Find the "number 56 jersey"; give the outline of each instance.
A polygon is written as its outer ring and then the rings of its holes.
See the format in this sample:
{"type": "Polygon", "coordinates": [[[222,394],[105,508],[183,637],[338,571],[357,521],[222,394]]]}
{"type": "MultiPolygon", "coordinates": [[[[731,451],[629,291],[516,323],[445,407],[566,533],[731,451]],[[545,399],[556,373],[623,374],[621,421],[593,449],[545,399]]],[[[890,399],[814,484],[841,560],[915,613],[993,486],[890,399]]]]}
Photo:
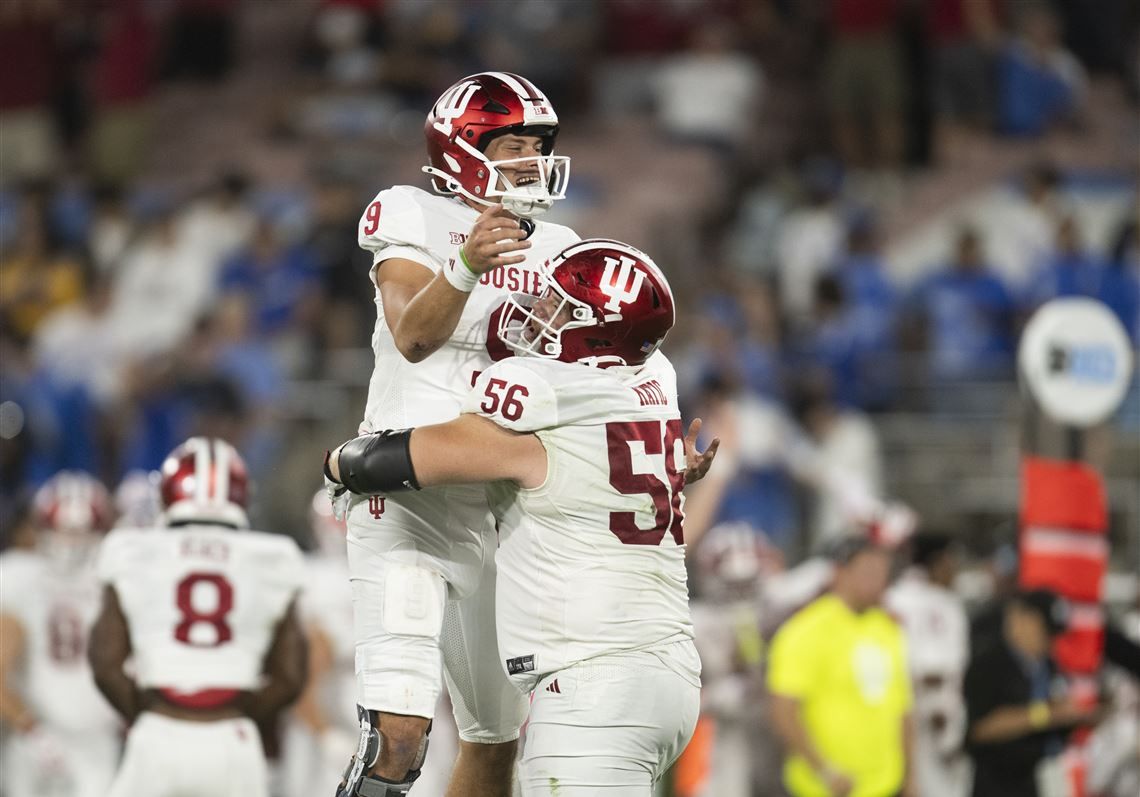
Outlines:
{"type": "MultiPolygon", "coordinates": [[[[497,363],[482,374],[463,407],[513,431],[535,433],[546,448],[549,469],[544,485],[530,490],[506,481],[488,485],[488,495],[500,529],[496,613],[501,656],[514,683],[527,692],[542,676],[594,656],[660,647],[693,637],[684,560],[682,494],[685,462],[673,367],[658,353],[640,368],[598,368],[521,356],[497,363]]],[[[699,686],[699,663],[695,660],[678,663],[677,671],[699,686]]]]}
{"type": "Polygon", "coordinates": [[[186,693],[209,689],[252,689],[259,685],[264,657],[274,637],[276,627],[304,583],[303,557],[293,540],[281,535],[203,525],[192,525],[158,530],[115,530],[105,539],[100,553],[99,578],[115,589],[129,627],[137,683],[143,688],[166,688],[186,693]]]}

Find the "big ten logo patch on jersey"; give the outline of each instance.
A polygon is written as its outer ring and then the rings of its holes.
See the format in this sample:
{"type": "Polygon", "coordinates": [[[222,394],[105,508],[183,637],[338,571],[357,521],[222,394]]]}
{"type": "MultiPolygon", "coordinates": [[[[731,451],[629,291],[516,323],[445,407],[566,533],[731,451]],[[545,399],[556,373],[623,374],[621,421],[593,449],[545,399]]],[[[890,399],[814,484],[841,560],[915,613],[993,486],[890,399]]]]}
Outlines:
{"type": "Polygon", "coordinates": [[[635,261],[623,255],[619,260],[606,256],[604,272],[599,289],[609,298],[603,307],[611,312],[619,312],[622,305],[635,301],[639,294],[645,276],[643,272],[635,269],[635,261]]]}
{"type": "Polygon", "coordinates": [[[664,406],[668,405],[668,400],[664,391],[656,380],[650,380],[639,385],[636,385],[631,388],[638,397],[641,406],[664,406]]]}
{"type": "Polygon", "coordinates": [[[369,510],[375,520],[379,520],[382,516],[385,510],[385,497],[376,495],[372,495],[368,497],[369,499],[369,510]]]}
{"type": "Polygon", "coordinates": [[[450,243],[454,245],[464,244],[468,236],[464,233],[449,231],[450,243]]]}

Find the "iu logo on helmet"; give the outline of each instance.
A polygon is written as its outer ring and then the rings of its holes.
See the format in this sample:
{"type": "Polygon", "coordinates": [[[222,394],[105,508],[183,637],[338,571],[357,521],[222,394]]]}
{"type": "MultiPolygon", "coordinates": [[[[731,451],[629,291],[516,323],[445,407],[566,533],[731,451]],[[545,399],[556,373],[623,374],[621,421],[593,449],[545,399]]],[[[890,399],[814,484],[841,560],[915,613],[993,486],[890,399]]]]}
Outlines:
{"type": "Polygon", "coordinates": [[[373,517],[378,520],[380,519],[385,509],[385,497],[381,496],[373,495],[369,497],[369,510],[373,517]]]}
{"type": "Polygon", "coordinates": [[[453,128],[453,121],[463,115],[472,96],[479,89],[479,84],[474,81],[468,81],[456,85],[441,97],[434,112],[441,120],[434,122],[434,126],[440,133],[450,136],[453,128]]]}
{"type": "Polygon", "coordinates": [[[620,261],[606,255],[602,279],[599,289],[609,298],[604,307],[611,312],[619,312],[623,304],[631,303],[637,299],[645,276],[643,272],[635,269],[635,261],[625,256],[620,256],[620,261]]]}

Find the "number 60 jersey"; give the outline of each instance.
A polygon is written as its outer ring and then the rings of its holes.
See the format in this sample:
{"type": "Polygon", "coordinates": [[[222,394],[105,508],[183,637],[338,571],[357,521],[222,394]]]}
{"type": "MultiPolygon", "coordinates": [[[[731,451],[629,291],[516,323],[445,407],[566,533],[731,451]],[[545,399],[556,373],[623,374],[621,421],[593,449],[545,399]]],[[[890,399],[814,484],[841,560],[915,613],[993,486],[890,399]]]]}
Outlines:
{"type": "MultiPolygon", "coordinates": [[[[668,360],[658,352],[641,368],[613,367],[605,369],[529,357],[514,357],[495,364],[480,376],[463,409],[477,413],[510,430],[535,433],[546,448],[549,470],[544,486],[527,490],[510,481],[488,485],[489,502],[500,523],[496,615],[501,656],[514,683],[527,692],[543,675],[595,656],[657,647],[693,637],[684,558],[682,496],[685,463],[682,426],[676,398],[675,374],[668,360]]],[[[675,662],[678,672],[699,686],[699,661],[675,662]]]]}
{"type": "Polygon", "coordinates": [[[208,689],[253,689],[259,684],[264,659],[278,624],[303,584],[304,562],[298,546],[287,536],[207,525],[190,525],[154,530],[117,529],[106,538],[100,551],[99,578],[115,589],[129,626],[136,676],[140,688],[165,688],[187,693],[208,689]]]}

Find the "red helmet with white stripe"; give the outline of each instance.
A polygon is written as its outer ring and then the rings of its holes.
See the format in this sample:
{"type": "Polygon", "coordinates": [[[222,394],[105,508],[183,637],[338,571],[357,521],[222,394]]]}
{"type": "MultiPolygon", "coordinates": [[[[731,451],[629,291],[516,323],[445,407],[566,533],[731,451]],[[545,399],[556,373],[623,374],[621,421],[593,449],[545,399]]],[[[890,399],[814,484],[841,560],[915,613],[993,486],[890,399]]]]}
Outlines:
{"type": "Polygon", "coordinates": [[[585,239],[569,246],[542,266],[543,292],[540,298],[524,294],[511,294],[499,319],[498,336],[515,353],[603,367],[610,365],[640,366],[658,349],[675,321],[673,294],[663,273],[646,254],[626,244],[606,239],[585,239]]]}
{"type": "Polygon", "coordinates": [[[40,530],[75,534],[104,533],[110,529],[114,519],[114,512],[109,492],[101,482],[89,474],[81,471],[61,471],[44,483],[35,494],[33,504],[36,525],[40,530]]]}
{"type": "Polygon", "coordinates": [[[101,482],[89,474],[79,471],[61,471],[47,481],[36,493],[33,500],[34,523],[41,534],[42,548],[54,563],[69,569],[82,566],[90,560],[97,548],[100,537],[110,529],[115,517],[109,492],[101,482]]]}
{"type": "Polygon", "coordinates": [[[533,83],[518,75],[505,72],[487,72],[466,77],[445,91],[428,114],[424,127],[430,164],[422,169],[430,175],[434,190],[443,194],[458,194],[485,206],[501,201],[507,209],[519,216],[537,216],[549,209],[554,200],[563,198],[569,175],[569,157],[552,155],[558,128],[558,119],[549,100],[533,83]],[[541,155],[490,162],[484,154],[489,143],[495,138],[507,134],[539,137],[542,141],[541,155]],[[537,164],[538,173],[535,183],[516,186],[498,169],[503,165],[519,166],[537,164]]]}
{"type": "Polygon", "coordinates": [[[246,466],[240,455],[229,443],[215,438],[195,437],[187,440],[168,455],[161,468],[160,491],[164,522],[168,525],[196,522],[232,526],[238,528],[248,527],[247,508],[249,492],[249,483],[246,466]]]}

